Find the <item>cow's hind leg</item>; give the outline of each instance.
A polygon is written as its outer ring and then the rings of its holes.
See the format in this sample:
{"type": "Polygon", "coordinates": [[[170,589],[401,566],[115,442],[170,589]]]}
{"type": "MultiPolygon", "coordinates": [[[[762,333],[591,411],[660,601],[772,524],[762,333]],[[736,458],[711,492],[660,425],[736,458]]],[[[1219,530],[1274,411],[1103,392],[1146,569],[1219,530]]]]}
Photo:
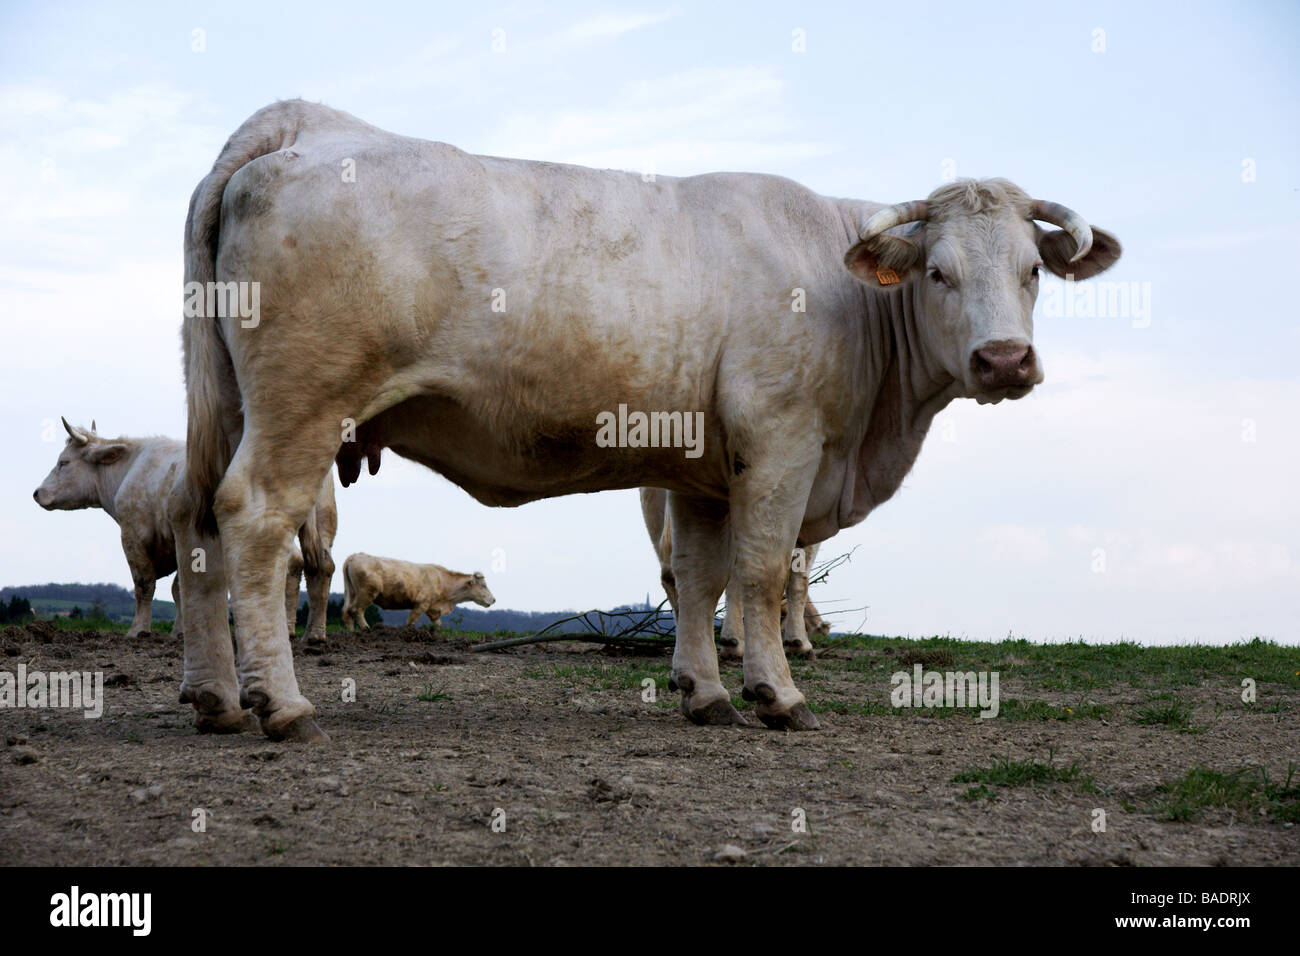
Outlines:
{"type": "Polygon", "coordinates": [[[275,438],[260,429],[251,411],[237,450],[216,493],[214,503],[228,570],[238,650],[237,663],[241,703],[255,711],[267,736],[276,740],[323,741],[328,739],[315,722],[313,705],[299,692],[287,632],[284,590],[292,539],[310,513],[337,446],[337,435],[317,430],[314,449],[309,423],[297,429],[281,428],[275,438]]]}
{"type": "Polygon", "coordinates": [[[192,511],[181,493],[174,496],[170,508],[178,559],[177,584],[173,589],[183,613],[184,674],[179,693],[180,702],[193,704],[196,714],[196,729],[201,733],[228,733],[257,728],[257,720],[241,706],[228,618],[227,581],[221,540],[200,535],[192,528],[192,511]]]}
{"type": "Polygon", "coordinates": [[[156,582],[153,559],[147,549],[133,537],[129,530],[124,528],[121,537],[122,544],[132,576],[136,609],[131,625],[127,633],[127,638],[137,638],[149,633],[151,628],[151,614],[156,582]]]}
{"type": "Polygon", "coordinates": [[[303,566],[303,558],[296,548],[291,548],[288,570],[285,581],[285,609],[288,628],[288,635],[291,641],[296,635],[296,620],[299,603],[303,566]]]}
{"type": "Polygon", "coordinates": [[[807,634],[805,611],[808,601],[808,571],[816,555],[816,545],[803,549],[801,556],[797,551],[788,576],[786,591],[787,614],[783,626],[783,644],[787,653],[804,658],[813,657],[815,652],[807,634]]]}
{"type": "MultiPolygon", "coordinates": [[[[305,635],[308,640],[323,640],[325,636],[330,585],[335,569],[331,550],[337,527],[337,515],[332,474],[327,473],[321,485],[316,502],[308,518],[298,533],[303,557],[309,612],[305,635]]],[[[362,626],[366,607],[362,607],[362,626]]]]}
{"type": "Polygon", "coordinates": [[[724,660],[742,660],[744,653],[744,640],[743,609],[738,582],[733,579],[728,581],[726,588],[726,607],[720,635],[718,639],[719,649],[719,657],[724,660]]]}
{"type": "Polygon", "coordinates": [[[721,683],[714,640],[714,619],[718,600],[726,584],[729,564],[726,503],[690,497],[672,491],[669,495],[668,511],[673,539],[672,568],[677,590],[676,639],[669,689],[681,689],[681,708],[686,717],[696,724],[744,724],[748,723],[731,704],[730,695],[721,683]]]}

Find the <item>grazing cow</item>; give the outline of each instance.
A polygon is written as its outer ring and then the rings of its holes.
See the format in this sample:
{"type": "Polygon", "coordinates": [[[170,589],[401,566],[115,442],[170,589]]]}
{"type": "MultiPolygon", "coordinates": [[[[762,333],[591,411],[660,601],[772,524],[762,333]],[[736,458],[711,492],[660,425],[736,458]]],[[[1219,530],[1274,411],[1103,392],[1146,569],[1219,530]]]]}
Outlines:
{"type": "MultiPolygon", "coordinates": [[[[200,531],[219,534],[236,612],[240,692],[272,739],[327,740],[293,674],[279,591],[291,539],[334,461],[351,471],[364,453],[374,469],[385,446],[442,474],[484,504],[506,507],[557,495],[646,486],[667,488],[679,613],[671,680],[689,720],[744,724],[719,676],[712,619],[730,572],[739,590],[745,636],[743,693],[771,728],[812,729],[818,724],[792,680],[781,642],[779,608],[795,541],[815,544],[858,522],[899,488],[936,413],[959,396],[989,404],[1026,395],[1043,377],[1030,335],[1040,268],[1081,281],[1109,267],[1121,254],[1117,240],[1062,205],[1035,199],[1007,180],[954,181],[920,200],[894,205],[828,198],[781,177],[731,173],[672,178],[466,154],[452,146],[399,136],[322,105],[290,100],[265,107],[236,130],[192,196],[185,237],[188,470],[200,531]],[[258,314],[230,307],[231,290],[261,290],[258,314]]],[[[218,629],[193,651],[233,684],[218,629]]]]}
{"type": "Polygon", "coordinates": [[[366,609],[373,603],[386,610],[410,609],[406,626],[415,626],[423,615],[427,615],[433,627],[440,628],[440,619],[460,603],[472,601],[485,608],[496,602],[480,571],[471,574],[454,572],[435,564],[421,564],[360,553],[349,555],[343,565],[344,592],[343,623],[352,628],[369,629],[364,617],[366,609]]]}
{"type": "MultiPolygon", "coordinates": [[[[782,608],[782,638],[786,651],[800,657],[811,657],[815,653],[807,632],[829,634],[829,625],[825,623],[808,597],[808,572],[816,558],[818,544],[803,548],[798,562],[792,557],[782,608]]],[[[672,571],[672,537],[667,514],[667,491],[657,488],[641,488],[640,493],[643,519],[661,565],[661,581],[676,616],[677,610],[677,594],[672,571]]],[[[726,610],[718,642],[720,659],[743,660],[744,634],[742,603],[738,585],[730,576],[726,589],[726,610]]]]}
{"type": "MultiPolygon", "coordinates": [[[[94,421],[89,430],[74,427],[62,420],[69,437],[52,470],[32,496],[45,510],[76,510],[100,507],[120,525],[122,546],[133,578],[136,611],[127,637],[138,637],[150,631],[152,604],[157,579],[177,571],[177,552],[170,509],[174,492],[181,491],[185,454],[184,443],[162,437],[105,439],[97,434],[94,421]]],[[[312,608],[307,633],[323,636],[332,564],[329,552],[337,522],[331,481],[327,490],[322,485],[322,505],[310,532],[304,527],[304,540],[312,542],[308,582],[312,608]]],[[[285,606],[291,638],[299,599],[299,586],[306,562],[296,543],[292,545],[285,581],[285,606]]],[[[185,632],[179,575],[171,583],[177,613],[172,632],[178,636],[185,632]]],[[[192,516],[184,515],[183,525],[192,523],[192,516]]]]}

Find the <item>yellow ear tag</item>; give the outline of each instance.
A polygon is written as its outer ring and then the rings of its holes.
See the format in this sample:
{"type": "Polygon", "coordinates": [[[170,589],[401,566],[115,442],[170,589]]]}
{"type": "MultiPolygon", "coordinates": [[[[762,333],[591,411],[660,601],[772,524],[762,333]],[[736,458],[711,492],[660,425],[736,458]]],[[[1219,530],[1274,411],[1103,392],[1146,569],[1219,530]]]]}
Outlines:
{"type": "Polygon", "coordinates": [[[876,271],[876,278],[881,285],[890,285],[898,283],[900,279],[898,275],[894,270],[887,268],[883,268],[876,271]]]}

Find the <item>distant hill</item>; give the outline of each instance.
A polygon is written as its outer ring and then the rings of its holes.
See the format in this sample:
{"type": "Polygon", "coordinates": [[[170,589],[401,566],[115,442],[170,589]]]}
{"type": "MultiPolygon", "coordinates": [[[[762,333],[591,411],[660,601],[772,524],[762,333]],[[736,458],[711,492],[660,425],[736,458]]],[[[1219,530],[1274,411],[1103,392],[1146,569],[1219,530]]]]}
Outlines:
{"type": "MultiPolygon", "coordinates": [[[[65,615],[78,607],[88,616],[97,605],[111,621],[130,621],[134,614],[135,606],[133,593],[116,584],[47,583],[43,584],[0,588],[0,602],[7,602],[13,597],[27,598],[37,616],[65,615]]],[[[575,611],[530,612],[501,609],[483,609],[473,605],[461,605],[443,620],[444,626],[485,633],[504,631],[516,633],[533,633],[555,622],[573,616],[575,611]]],[[[168,621],[175,619],[175,604],[160,597],[170,593],[167,585],[159,588],[153,603],[153,616],[155,620],[168,621]]],[[[654,606],[643,603],[613,608],[612,614],[626,616],[629,621],[640,618],[654,606]]],[[[404,624],[409,612],[380,610],[384,623],[397,625],[404,624]]],[[[573,622],[556,629],[564,633],[574,633],[586,630],[580,622],[573,622]]],[[[344,595],[333,591],[329,601],[341,608],[344,595]]],[[[300,596],[300,606],[307,600],[303,591],[300,596]]],[[[607,625],[616,628],[620,625],[615,621],[607,625]]]]}
{"type": "MultiPolygon", "coordinates": [[[[36,614],[42,616],[65,615],[78,606],[87,615],[98,605],[109,620],[131,620],[135,610],[134,594],[119,585],[106,583],[90,584],[72,583],[68,584],[48,583],[36,585],[0,587],[0,601],[7,602],[14,596],[27,598],[36,614]]],[[[160,588],[152,606],[154,620],[175,620],[175,605],[170,601],[161,599],[161,595],[170,593],[167,586],[160,588]]]]}

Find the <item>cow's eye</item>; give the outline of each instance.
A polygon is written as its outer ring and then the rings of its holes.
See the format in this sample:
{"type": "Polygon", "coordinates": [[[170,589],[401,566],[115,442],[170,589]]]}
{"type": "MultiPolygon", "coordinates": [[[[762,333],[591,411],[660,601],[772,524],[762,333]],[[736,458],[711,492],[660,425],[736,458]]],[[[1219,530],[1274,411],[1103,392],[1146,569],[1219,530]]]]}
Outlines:
{"type": "Polygon", "coordinates": [[[947,284],[947,279],[940,270],[936,268],[932,268],[928,273],[930,280],[937,284],[942,285],[947,284]]]}
{"type": "Polygon", "coordinates": [[[1039,278],[1040,271],[1040,267],[1036,265],[1032,267],[1031,273],[1031,277],[1035,279],[1039,278]]]}

